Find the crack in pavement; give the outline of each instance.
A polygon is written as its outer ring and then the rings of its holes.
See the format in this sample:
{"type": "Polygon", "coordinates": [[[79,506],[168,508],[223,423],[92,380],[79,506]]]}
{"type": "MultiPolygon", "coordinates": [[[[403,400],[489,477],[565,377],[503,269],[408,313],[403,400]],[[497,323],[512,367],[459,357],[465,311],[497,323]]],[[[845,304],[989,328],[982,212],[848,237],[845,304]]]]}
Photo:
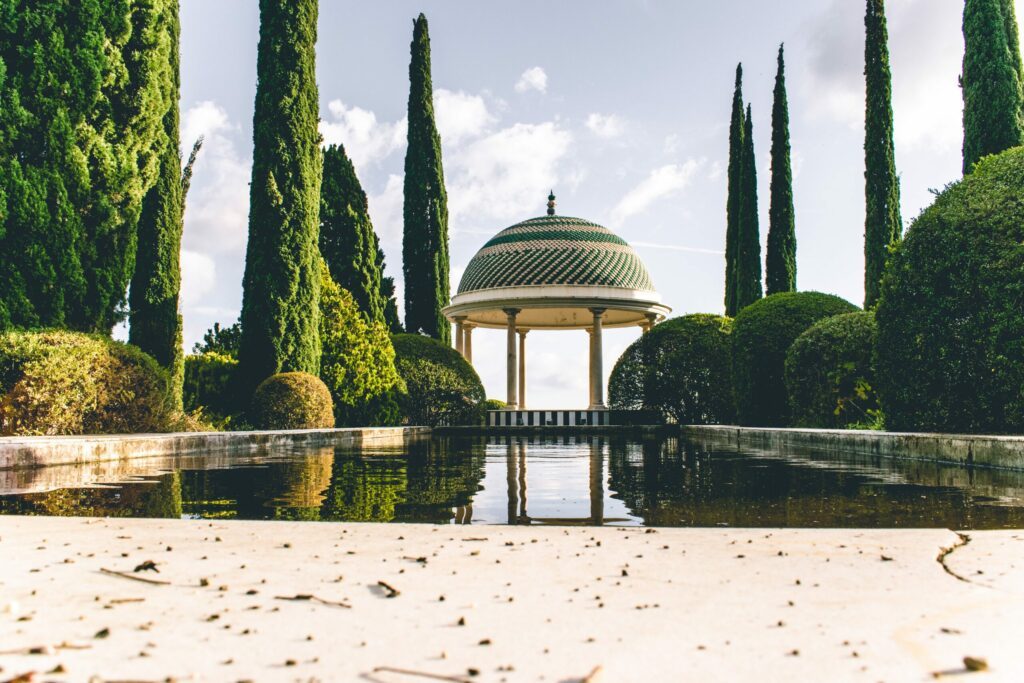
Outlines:
{"type": "Polygon", "coordinates": [[[954,532],[958,537],[958,542],[949,547],[942,547],[936,559],[946,573],[960,581],[976,585],[988,587],[983,584],[979,584],[955,572],[946,562],[947,558],[954,552],[964,547],[970,543],[971,539],[969,535],[959,532],[954,532]]]}

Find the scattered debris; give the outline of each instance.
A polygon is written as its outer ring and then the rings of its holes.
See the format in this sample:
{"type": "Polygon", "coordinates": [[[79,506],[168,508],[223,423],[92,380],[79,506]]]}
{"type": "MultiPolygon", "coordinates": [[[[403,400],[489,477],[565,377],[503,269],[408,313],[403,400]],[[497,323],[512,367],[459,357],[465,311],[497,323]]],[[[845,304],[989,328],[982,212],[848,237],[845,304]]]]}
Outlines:
{"type": "Polygon", "coordinates": [[[135,576],[131,573],[104,568],[100,568],[100,572],[109,575],[128,579],[155,585],[170,585],[169,581],[158,580],[135,576]]]}
{"type": "Polygon", "coordinates": [[[159,570],[155,562],[151,560],[146,560],[135,567],[132,571],[136,573],[144,571],[153,571],[159,573],[159,570]]]}
{"type": "Polygon", "coordinates": [[[329,606],[334,606],[349,609],[351,609],[351,605],[347,603],[339,601],[330,601],[311,594],[297,594],[293,596],[275,596],[275,599],[279,600],[294,601],[307,601],[321,604],[329,606]]]}
{"type": "Polygon", "coordinates": [[[383,580],[379,580],[377,583],[378,586],[383,588],[386,592],[385,598],[392,598],[397,597],[401,592],[383,580]]]}
{"type": "MultiPolygon", "coordinates": [[[[446,681],[453,683],[470,683],[468,679],[458,676],[452,676],[401,668],[383,666],[374,668],[373,672],[376,673],[384,672],[431,679],[433,680],[446,681]]],[[[474,676],[478,675],[478,671],[474,669],[469,669],[469,675],[474,676]]]]}

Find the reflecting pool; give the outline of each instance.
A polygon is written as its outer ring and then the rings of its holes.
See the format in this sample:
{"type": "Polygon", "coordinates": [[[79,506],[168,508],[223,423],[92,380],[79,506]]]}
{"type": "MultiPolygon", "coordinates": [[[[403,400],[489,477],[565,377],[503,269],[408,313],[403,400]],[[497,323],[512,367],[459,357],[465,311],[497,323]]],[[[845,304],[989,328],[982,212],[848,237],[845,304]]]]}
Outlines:
{"type": "Polygon", "coordinates": [[[564,437],[434,437],[398,448],[278,450],[241,455],[218,454],[144,459],[124,462],[0,471],[0,514],[18,514],[261,519],[490,524],[788,527],[940,527],[958,529],[1024,528],[1024,472],[947,466],[934,463],[852,455],[841,456],[798,450],[780,452],[734,448],[672,438],[564,437]]]}

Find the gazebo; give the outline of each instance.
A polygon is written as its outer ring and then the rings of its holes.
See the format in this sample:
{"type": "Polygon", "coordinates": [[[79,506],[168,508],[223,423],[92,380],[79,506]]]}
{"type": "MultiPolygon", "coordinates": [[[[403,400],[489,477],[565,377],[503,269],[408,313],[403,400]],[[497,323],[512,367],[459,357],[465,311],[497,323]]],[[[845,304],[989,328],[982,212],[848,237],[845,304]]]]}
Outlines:
{"type": "MultiPolygon", "coordinates": [[[[455,296],[442,313],[455,325],[455,348],[472,363],[472,331],[477,328],[507,329],[507,411],[519,411],[521,415],[508,415],[504,424],[552,424],[551,417],[533,416],[526,409],[526,379],[525,346],[529,330],[586,330],[590,336],[589,355],[590,393],[588,411],[605,411],[602,358],[602,329],[639,326],[645,333],[672,310],[663,304],[643,263],[630,245],[605,227],[583,219],[556,215],[554,193],[549,196],[547,215],[520,222],[499,232],[478,251],[466,268],[455,296]]],[[[591,425],[596,420],[581,418],[591,425]]]]}

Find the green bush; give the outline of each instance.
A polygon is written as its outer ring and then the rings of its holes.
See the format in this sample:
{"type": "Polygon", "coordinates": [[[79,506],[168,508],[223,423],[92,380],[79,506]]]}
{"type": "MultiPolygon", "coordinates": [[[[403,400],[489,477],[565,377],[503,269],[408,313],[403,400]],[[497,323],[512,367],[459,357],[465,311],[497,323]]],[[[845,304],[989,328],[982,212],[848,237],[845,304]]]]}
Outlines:
{"type": "Polygon", "coordinates": [[[878,388],[888,428],[899,431],[927,431],[984,433],[1024,433],[1024,148],[1018,147],[980,161],[970,175],[946,188],[913,223],[901,245],[892,253],[882,284],[882,295],[877,311],[878,333],[876,360],[878,388]]]}
{"type": "Polygon", "coordinates": [[[225,425],[244,408],[234,391],[234,376],[237,366],[237,360],[231,356],[215,352],[207,352],[202,354],[186,356],[183,391],[184,406],[187,412],[197,412],[218,424],[225,425]]]}
{"type": "Polygon", "coordinates": [[[732,336],[734,392],[738,420],[741,425],[754,426],[783,427],[789,423],[787,397],[784,378],[784,368],[787,351],[795,339],[818,320],[858,310],[856,306],[836,296],[817,292],[786,292],[772,295],[760,300],[741,310],[735,320],[732,336]]]}
{"type": "Polygon", "coordinates": [[[0,435],[57,435],[165,432],[181,427],[182,417],[175,407],[169,375],[153,359],[136,348],[104,337],[66,331],[10,332],[0,334],[0,435]]]}
{"type": "Polygon", "coordinates": [[[848,428],[880,425],[880,415],[873,387],[875,383],[872,367],[872,357],[877,329],[873,311],[860,311],[831,317],[817,322],[799,336],[788,349],[785,362],[785,380],[792,426],[818,428],[848,428]]]}
{"type": "Polygon", "coordinates": [[[673,319],[658,325],[627,348],[614,367],[609,382],[609,399],[612,408],[620,410],[653,410],[680,424],[709,424],[730,423],[734,418],[730,337],[732,322],[731,318],[706,314],[694,314],[673,319]]]}
{"type": "Polygon", "coordinates": [[[395,365],[395,353],[388,330],[383,323],[371,323],[364,313],[360,311],[351,293],[337,285],[331,278],[326,265],[321,266],[320,332],[322,348],[320,376],[330,391],[334,402],[335,417],[337,426],[372,426],[397,424],[402,419],[398,399],[405,389],[395,365]]]}
{"type": "Polygon", "coordinates": [[[484,389],[474,369],[459,353],[441,342],[425,336],[410,334],[401,334],[392,336],[396,357],[396,367],[407,388],[400,400],[404,419],[408,424],[434,426],[441,424],[454,425],[467,425],[478,424],[481,404],[486,400],[484,389]]]}
{"type": "Polygon", "coordinates": [[[330,392],[322,380],[307,373],[290,372],[273,375],[260,384],[253,397],[250,413],[257,428],[272,430],[333,428],[334,424],[333,406],[330,392]]]}

